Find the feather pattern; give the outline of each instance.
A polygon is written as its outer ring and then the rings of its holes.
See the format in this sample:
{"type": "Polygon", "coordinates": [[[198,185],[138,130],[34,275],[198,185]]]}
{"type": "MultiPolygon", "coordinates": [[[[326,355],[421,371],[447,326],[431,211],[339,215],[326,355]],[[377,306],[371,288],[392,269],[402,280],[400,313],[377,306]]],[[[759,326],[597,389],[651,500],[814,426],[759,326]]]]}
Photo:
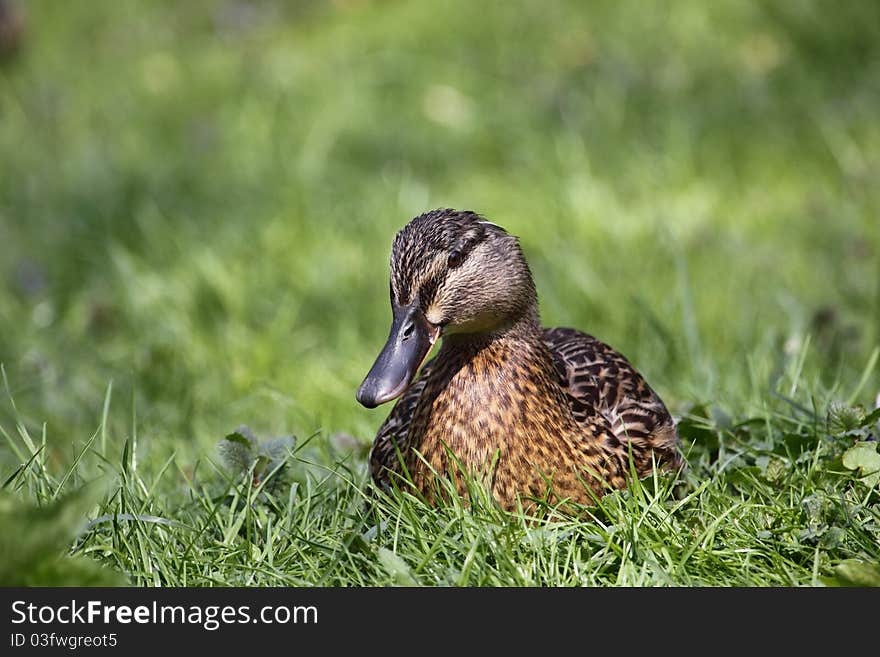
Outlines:
{"type": "Polygon", "coordinates": [[[650,470],[652,457],[660,466],[678,468],[683,462],[678,448],[679,440],[673,420],[662,400],[624,356],[595,337],[572,328],[551,328],[543,330],[543,338],[550,350],[574,417],[581,425],[593,414],[601,414],[609,424],[613,435],[606,435],[604,439],[607,447],[611,449],[622,448],[628,459],[630,450],[638,472],[650,470]]]}
{"type": "Polygon", "coordinates": [[[463,496],[467,492],[460,472],[481,479],[504,509],[531,507],[539,500],[590,504],[609,490],[625,488],[633,471],[640,478],[657,469],[683,468],[674,421],[658,395],[623,355],[590,335],[568,328],[541,329],[533,280],[516,239],[473,213],[438,209],[415,218],[395,238],[392,255],[392,303],[411,303],[444,333],[442,347],[401,396],[379,430],[370,453],[370,474],[380,489],[411,486],[430,502],[436,495],[435,476],[449,477],[463,496]],[[450,251],[455,251],[454,266],[448,263],[450,251]]]}

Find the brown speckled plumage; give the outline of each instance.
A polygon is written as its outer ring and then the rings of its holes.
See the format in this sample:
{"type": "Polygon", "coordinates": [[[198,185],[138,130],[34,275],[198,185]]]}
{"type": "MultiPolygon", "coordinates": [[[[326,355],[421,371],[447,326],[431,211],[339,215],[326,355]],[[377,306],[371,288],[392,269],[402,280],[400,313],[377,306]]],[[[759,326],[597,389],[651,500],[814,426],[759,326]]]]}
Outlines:
{"type": "Polygon", "coordinates": [[[404,489],[409,481],[429,500],[434,499],[434,472],[453,478],[463,494],[460,469],[483,480],[501,506],[509,510],[530,506],[532,498],[588,504],[607,491],[625,487],[632,463],[639,477],[650,474],[654,466],[678,469],[682,464],[674,422],[659,397],[621,354],[591,336],[568,328],[541,329],[534,283],[516,239],[474,213],[443,209],[417,216],[396,236],[392,251],[392,305],[409,304],[419,309],[444,337],[441,349],[400,397],[375,439],[370,460],[373,480],[385,489],[396,476],[404,489]]]}

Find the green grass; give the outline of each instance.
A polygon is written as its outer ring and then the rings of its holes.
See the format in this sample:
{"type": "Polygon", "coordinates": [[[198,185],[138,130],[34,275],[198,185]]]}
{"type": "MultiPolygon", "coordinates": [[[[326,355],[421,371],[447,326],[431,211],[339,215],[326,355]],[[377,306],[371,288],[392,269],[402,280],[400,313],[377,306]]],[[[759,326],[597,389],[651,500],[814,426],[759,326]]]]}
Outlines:
{"type": "Polygon", "coordinates": [[[868,414],[880,389],[880,123],[880,10],[870,2],[800,2],[542,3],[262,2],[229,1],[56,3],[30,0],[23,49],[0,65],[0,351],[8,388],[0,398],[0,513],[8,530],[0,556],[4,583],[128,582],[149,585],[372,585],[393,584],[536,585],[805,585],[879,582],[880,498],[869,468],[856,469],[852,448],[880,431],[868,414]],[[544,323],[579,327],[619,347],[641,370],[680,420],[689,466],[683,485],[664,477],[608,497],[584,519],[506,516],[482,500],[430,509],[408,496],[366,501],[366,451],[387,410],[366,411],[353,396],[387,334],[387,258],[393,234],[413,215],[440,205],[478,210],[519,237],[536,277],[544,323]],[[243,423],[261,437],[296,434],[297,444],[278,472],[242,478],[223,465],[216,443],[243,423]]]}

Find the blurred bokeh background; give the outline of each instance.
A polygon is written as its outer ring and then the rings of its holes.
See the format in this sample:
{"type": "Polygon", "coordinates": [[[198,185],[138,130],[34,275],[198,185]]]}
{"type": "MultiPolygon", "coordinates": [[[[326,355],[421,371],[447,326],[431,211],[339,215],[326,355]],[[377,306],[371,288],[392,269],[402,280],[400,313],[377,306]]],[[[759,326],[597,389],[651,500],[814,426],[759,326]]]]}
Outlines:
{"type": "MultiPolygon", "coordinates": [[[[410,217],[438,206],[474,209],[520,237],[536,278],[545,324],[577,326],[617,346],[641,368],[676,413],[706,401],[735,416],[771,395],[780,372],[794,367],[823,390],[854,391],[880,338],[880,3],[859,1],[470,2],[171,0],[2,0],[0,36],[0,354],[10,389],[0,397],[0,425],[13,427],[13,415],[38,432],[44,424],[59,459],[95,430],[112,380],[111,423],[119,436],[138,428],[143,461],[161,463],[173,450],[192,460],[241,422],[260,432],[313,435],[332,452],[354,444],[330,439],[340,432],[367,446],[387,410],[367,411],[355,403],[354,392],[388,333],[387,262],[392,236],[410,217]]],[[[874,374],[856,395],[867,404],[878,391],[874,374]]]]}

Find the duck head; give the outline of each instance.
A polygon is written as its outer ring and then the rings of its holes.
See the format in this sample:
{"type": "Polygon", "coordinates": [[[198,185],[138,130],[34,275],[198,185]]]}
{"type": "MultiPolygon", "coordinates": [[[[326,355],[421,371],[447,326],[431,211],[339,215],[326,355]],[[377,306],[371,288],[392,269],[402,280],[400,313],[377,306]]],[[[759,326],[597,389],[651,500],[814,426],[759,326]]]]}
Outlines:
{"type": "Polygon", "coordinates": [[[397,398],[406,391],[439,336],[461,336],[502,331],[533,315],[536,320],[536,293],[531,274],[516,238],[474,212],[439,209],[415,217],[395,237],[390,255],[392,324],[388,340],[357,392],[357,400],[366,407],[372,408],[397,398]]]}

